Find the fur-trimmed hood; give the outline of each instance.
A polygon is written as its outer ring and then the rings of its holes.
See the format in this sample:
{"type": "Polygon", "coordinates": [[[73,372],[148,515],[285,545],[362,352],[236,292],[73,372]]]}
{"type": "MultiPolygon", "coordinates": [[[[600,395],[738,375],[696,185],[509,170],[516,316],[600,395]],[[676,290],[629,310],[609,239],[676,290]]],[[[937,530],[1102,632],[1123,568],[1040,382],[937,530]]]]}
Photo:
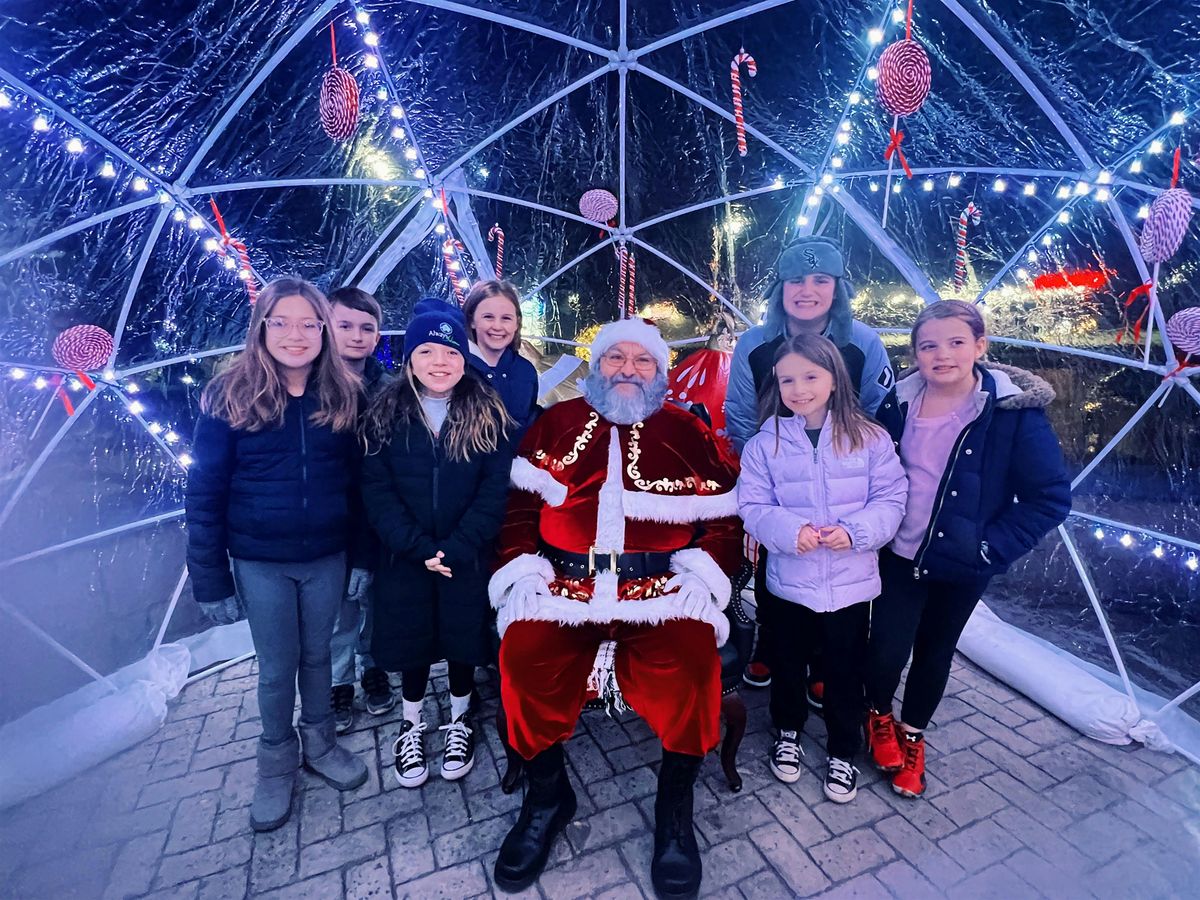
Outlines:
{"type": "MultiPolygon", "coordinates": [[[[979,392],[981,401],[986,401],[986,393],[994,393],[998,409],[1047,408],[1057,395],[1049,383],[1039,376],[1020,368],[989,361],[977,363],[975,367],[979,377],[979,392]],[[989,379],[993,387],[989,391],[989,379]]],[[[925,389],[925,380],[917,368],[913,367],[899,376],[895,390],[897,399],[903,405],[909,404],[925,389]]]]}

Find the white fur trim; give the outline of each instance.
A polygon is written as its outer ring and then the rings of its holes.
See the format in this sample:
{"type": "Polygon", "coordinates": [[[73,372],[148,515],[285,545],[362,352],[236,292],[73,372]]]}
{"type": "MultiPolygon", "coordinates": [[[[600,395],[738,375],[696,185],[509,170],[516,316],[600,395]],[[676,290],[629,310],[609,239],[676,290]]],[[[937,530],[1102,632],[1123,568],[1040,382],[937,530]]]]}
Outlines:
{"type": "Polygon", "coordinates": [[[510,483],[515,487],[539,495],[551,506],[559,506],[565,501],[568,491],[567,487],[555,479],[547,470],[536,467],[525,458],[518,455],[513,461],[510,471],[510,483]]]}
{"type": "Polygon", "coordinates": [[[730,580],[708,553],[700,548],[688,548],[673,553],[671,557],[670,568],[675,574],[690,573],[700,578],[708,588],[714,599],[717,610],[724,610],[728,604],[732,589],[730,580]]]}
{"type": "Polygon", "coordinates": [[[548,585],[556,576],[553,567],[549,560],[537,554],[521,554],[508,562],[493,574],[488,585],[489,600],[493,608],[501,609],[508,599],[507,595],[514,584],[523,577],[533,574],[542,576],[548,585]]]}
{"type": "MultiPolygon", "coordinates": [[[[611,578],[612,584],[602,584],[601,579],[613,573],[602,573],[597,579],[597,592],[590,601],[577,600],[555,595],[517,604],[507,604],[499,610],[496,626],[501,637],[512,622],[526,620],[555,622],[563,627],[590,623],[605,624],[616,622],[643,624],[660,624],[667,621],[689,617],[683,615],[676,600],[672,595],[640,600],[615,600],[615,578],[611,578]]],[[[722,646],[728,638],[729,620],[717,605],[713,603],[700,619],[713,627],[717,646],[722,646]]]]}
{"type": "Polygon", "coordinates": [[[629,318],[608,323],[601,328],[590,346],[590,357],[594,365],[598,364],[599,357],[617,343],[630,342],[641,346],[656,359],[659,369],[659,374],[666,375],[669,369],[669,349],[658,328],[654,325],[641,318],[629,318]]]}
{"type": "Polygon", "coordinates": [[[738,514],[737,494],[734,489],[721,494],[705,495],[671,495],[625,490],[623,500],[625,515],[631,520],[678,524],[692,524],[738,514]]]}
{"type": "Polygon", "coordinates": [[[618,429],[614,426],[611,430],[609,443],[606,479],[599,492],[596,530],[594,546],[601,551],[613,551],[623,554],[625,542],[625,512],[623,506],[624,485],[621,465],[622,445],[618,429]]]}

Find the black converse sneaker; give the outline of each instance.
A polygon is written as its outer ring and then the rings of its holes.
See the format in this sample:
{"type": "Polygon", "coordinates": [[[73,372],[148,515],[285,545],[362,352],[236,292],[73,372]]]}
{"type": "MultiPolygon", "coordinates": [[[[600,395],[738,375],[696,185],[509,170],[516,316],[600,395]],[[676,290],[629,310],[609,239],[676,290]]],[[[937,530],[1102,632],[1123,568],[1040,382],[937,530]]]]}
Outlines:
{"type": "Polygon", "coordinates": [[[444,779],[453,781],[463,777],[473,768],[474,756],[474,741],[473,730],[467,725],[467,714],[465,713],[447,725],[441,726],[439,730],[446,732],[441,774],[444,779]]]}
{"type": "Polygon", "coordinates": [[[429,775],[423,744],[423,735],[427,725],[423,722],[417,724],[404,720],[393,746],[393,751],[395,758],[394,769],[398,782],[402,787],[415,788],[425,783],[429,775]]]}
{"type": "Polygon", "coordinates": [[[794,783],[799,779],[801,766],[800,761],[803,751],[799,744],[797,730],[781,730],[778,738],[773,746],[770,761],[770,767],[773,774],[781,781],[788,783],[794,783]]]}
{"type": "Polygon", "coordinates": [[[848,803],[855,798],[857,791],[856,786],[858,771],[849,760],[833,757],[829,757],[827,765],[827,770],[824,782],[824,793],[831,800],[838,803],[848,803]]]}

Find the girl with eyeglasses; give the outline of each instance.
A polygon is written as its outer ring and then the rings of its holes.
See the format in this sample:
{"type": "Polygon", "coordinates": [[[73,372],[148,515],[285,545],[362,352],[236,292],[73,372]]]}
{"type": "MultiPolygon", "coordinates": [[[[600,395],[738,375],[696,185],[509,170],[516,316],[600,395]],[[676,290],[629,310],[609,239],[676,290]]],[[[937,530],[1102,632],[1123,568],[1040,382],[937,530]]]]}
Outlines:
{"type": "Polygon", "coordinates": [[[252,310],[245,350],[206,386],[196,429],[187,492],[188,565],[195,597],[205,614],[218,625],[248,618],[258,660],[258,697],[263,727],[257,751],[257,780],[250,814],[252,829],[266,832],[287,822],[302,743],[304,765],[338,790],[354,789],[367,781],[366,765],[337,744],[329,688],[331,680],[330,638],[346,582],[348,548],[363,543],[353,539],[358,470],[361,457],[356,432],[361,386],[337,353],[329,327],[332,310],[315,285],[286,276],[268,283],[252,310]],[[299,740],[292,723],[297,683],[301,702],[299,740]]]}

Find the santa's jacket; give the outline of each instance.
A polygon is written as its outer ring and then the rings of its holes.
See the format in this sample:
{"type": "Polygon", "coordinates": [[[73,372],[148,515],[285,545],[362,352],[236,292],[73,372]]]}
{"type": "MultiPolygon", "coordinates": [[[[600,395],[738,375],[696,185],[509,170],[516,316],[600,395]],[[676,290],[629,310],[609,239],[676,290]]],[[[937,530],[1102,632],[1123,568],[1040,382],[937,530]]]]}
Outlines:
{"type": "Polygon", "coordinates": [[[728,622],[723,612],[731,594],[728,574],[736,570],[742,557],[742,530],[737,514],[736,465],[722,449],[711,429],[693,414],[668,404],[642,422],[618,426],[604,419],[583,398],[559,402],[544,413],[526,434],[512,468],[510,496],[498,546],[498,568],[488,587],[501,635],[513,620],[532,619],[569,624],[623,622],[655,623],[687,616],[675,595],[661,591],[671,574],[691,573],[701,579],[714,598],[697,617],[713,625],[719,645],[728,635],[728,622]],[[595,547],[598,558],[608,551],[670,553],[670,571],[662,577],[619,581],[615,573],[602,572],[593,579],[562,579],[541,551],[543,545],[581,555],[595,547]],[[530,596],[513,585],[533,573],[550,583],[549,595],[530,596]]]}

